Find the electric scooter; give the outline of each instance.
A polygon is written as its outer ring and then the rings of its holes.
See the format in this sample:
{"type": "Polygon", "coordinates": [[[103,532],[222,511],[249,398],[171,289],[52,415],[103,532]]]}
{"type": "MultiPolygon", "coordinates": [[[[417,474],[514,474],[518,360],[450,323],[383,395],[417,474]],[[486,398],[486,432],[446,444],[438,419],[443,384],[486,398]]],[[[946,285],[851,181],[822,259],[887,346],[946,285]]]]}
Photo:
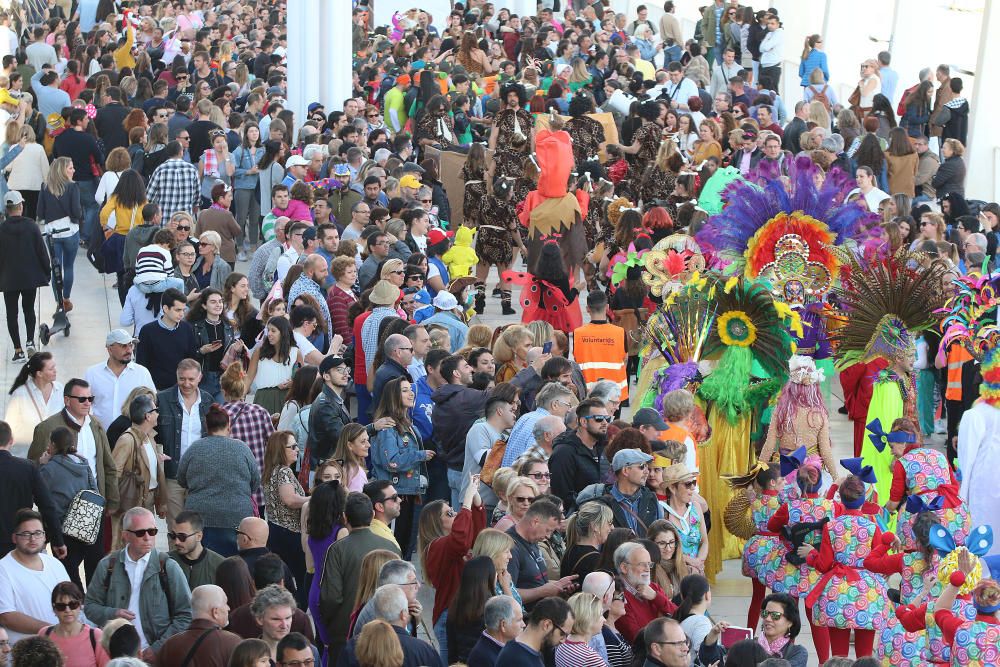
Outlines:
{"type": "Polygon", "coordinates": [[[39,326],[39,340],[42,345],[47,345],[52,336],[60,332],[65,336],[69,337],[71,325],[63,305],[63,272],[61,263],[55,260],[55,252],[50,231],[43,234],[51,260],[51,285],[55,302],[57,307],[53,319],[53,323],[51,327],[44,323],[39,326]]]}

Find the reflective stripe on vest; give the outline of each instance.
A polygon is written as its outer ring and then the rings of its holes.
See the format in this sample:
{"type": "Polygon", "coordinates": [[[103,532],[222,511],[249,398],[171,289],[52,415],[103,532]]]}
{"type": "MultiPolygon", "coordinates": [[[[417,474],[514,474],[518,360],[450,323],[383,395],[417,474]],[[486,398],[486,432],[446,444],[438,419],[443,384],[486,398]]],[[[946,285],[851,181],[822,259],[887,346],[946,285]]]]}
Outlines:
{"type": "Polygon", "coordinates": [[[962,368],[965,362],[973,358],[971,354],[963,347],[959,345],[955,345],[948,352],[947,375],[947,382],[945,396],[947,400],[957,401],[962,400],[962,368]]]}
{"type": "Polygon", "coordinates": [[[628,399],[628,385],[626,371],[625,333],[622,328],[611,324],[588,324],[573,331],[573,345],[574,357],[581,369],[588,391],[599,381],[607,380],[617,383],[621,391],[620,400],[628,399]]]}

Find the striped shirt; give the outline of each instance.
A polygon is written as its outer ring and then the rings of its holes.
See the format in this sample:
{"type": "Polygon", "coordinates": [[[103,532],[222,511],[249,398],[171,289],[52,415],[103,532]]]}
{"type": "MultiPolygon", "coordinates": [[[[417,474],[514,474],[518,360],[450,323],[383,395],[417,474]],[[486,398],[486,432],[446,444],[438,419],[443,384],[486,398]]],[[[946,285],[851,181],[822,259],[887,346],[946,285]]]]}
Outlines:
{"type": "Polygon", "coordinates": [[[152,244],[141,248],[137,254],[135,268],[135,283],[155,283],[166,279],[172,272],[172,259],[169,251],[160,245],[152,244]]]}

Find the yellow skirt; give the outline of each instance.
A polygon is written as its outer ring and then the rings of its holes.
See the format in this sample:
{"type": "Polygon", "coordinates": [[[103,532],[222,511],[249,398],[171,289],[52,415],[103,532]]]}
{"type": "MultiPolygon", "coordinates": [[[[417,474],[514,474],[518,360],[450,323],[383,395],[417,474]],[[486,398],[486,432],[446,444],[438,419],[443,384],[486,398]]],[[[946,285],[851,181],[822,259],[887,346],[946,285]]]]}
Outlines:
{"type": "Polygon", "coordinates": [[[709,538],[709,551],[706,563],[706,575],[713,583],[716,574],[721,571],[723,560],[742,558],[744,544],[742,540],[729,533],[723,524],[724,509],[733,495],[732,488],[721,478],[725,475],[736,475],[745,473],[750,463],[750,438],[752,417],[748,414],[740,417],[735,424],[730,424],[720,410],[712,410],[709,416],[711,435],[700,449],[700,466],[699,491],[706,500],[712,515],[712,528],[709,538]]]}

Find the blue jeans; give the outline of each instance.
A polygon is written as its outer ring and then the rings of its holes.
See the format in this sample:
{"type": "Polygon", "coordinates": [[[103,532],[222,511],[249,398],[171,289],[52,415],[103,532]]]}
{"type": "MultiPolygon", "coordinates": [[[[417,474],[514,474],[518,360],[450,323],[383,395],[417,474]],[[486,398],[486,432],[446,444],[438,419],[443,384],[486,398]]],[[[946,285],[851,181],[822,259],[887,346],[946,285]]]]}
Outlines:
{"type": "Polygon", "coordinates": [[[99,228],[99,208],[95,199],[98,182],[96,179],[77,181],[80,191],[81,204],[83,209],[84,219],[84,224],[82,230],[83,238],[89,241],[94,233],[104,233],[99,228]]]}
{"type": "Polygon", "coordinates": [[[62,267],[63,281],[63,298],[69,299],[71,294],[74,278],[74,266],[79,247],[80,234],[79,232],[69,237],[52,239],[54,254],[53,260],[62,267]]]}
{"type": "Polygon", "coordinates": [[[454,470],[448,467],[447,474],[448,483],[451,491],[451,506],[456,512],[458,507],[460,509],[462,500],[461,495],[462,482],[463,478],[462,471],[454,470]]]}
{"type": "Polygon", "coordinates": [[[671,62],[680,61],[683,54],[681,46],[675,44],[674,46],[666,47],[663,49],[664,57],[664,67],[667,67],[671,62]]]}
{"type": "Polygon", "coordinates": [[[203,538],[202,543],[204,547],[213,551],[225,557],[234,556],[238,554],[238,549],[235,529],[215,527],[205,527],[203,530],[203,538]]]}
{"type": "Polygon", "coordinates": [[[219,402],[220,406],[223,402],[223,395],[221,389],[220,380],[221,374],[216,371],[203,371],[203,377],[200,383],[200,389],[210,394],[215,402],[219,402]]]}
{"type": "Polygon", "coordinates": [[[373,406],[371,405],[372,397],[365,384],[356,383],[355,386],[357,402],[357,422],[363,425],[371,424],[372,420],[369,411],[373,406]]]}
{"type": "Polygon", "coordinates": [[[441,615],[438,620],[434,625],[433,630],[439,645],[439,653],[442,660],[442,664],[448,665],[448,654],[447,631],[446,627],[447,623],[447,608],[441,615]]]}

